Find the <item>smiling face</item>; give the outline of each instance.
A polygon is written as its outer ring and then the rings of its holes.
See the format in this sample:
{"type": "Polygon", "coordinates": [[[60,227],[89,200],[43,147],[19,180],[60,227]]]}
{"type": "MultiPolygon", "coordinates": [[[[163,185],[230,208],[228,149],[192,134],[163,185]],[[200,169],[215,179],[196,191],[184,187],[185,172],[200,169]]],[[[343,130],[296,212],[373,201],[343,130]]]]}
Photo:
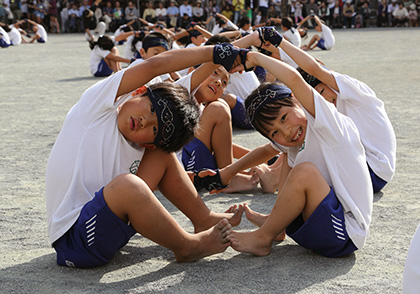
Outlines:
{"type": "Polygon", "coordinates": [[[302,145],[305,139],[307,122],[306,116],[301,107],[295,104],[296,105],[292,107],[284,106],[280,108],[279,113],[277,118],[271,122],[272,124],[268,129],[267,137],[279,144],[287,147],[300,146],[302,145]]]}
{"type": "Polygon", "coordinates": [[[119,107],[118,119],[117,120],[119,130],[128,141],[142,145],[152,144],[156,136],[158,129],[158,122],[154,108],[151,101],[147,95],[143,96],[141,92],[136,96],[129,100],[119,107]]]}
{"type": "Polygon", "coordinates": [[[332,103],[336,106],[337,99],[337,95],[333,90],[323,83],[319,83],[316,87],[315,85],[315,90],[323,96],[325,100],[326,100],[331,103],[332,103]]]}
{"type": "Polygon", "coordinates": [[[199,103],[209,102],[217,100],[223,93],[229,81],[229,73],[222,67],[218,67],[210,76],[201,83],[195,95],[195,97],[199,103]]]}

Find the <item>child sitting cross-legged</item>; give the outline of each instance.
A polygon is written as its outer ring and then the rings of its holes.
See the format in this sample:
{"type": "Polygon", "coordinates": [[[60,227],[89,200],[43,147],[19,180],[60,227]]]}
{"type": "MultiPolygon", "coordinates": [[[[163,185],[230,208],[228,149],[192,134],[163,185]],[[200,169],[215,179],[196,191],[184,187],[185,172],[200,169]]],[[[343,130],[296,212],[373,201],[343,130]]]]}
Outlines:
{"type": "Polygon", "coordinates": [[[219,45],[164,52],[137,65],[121,70],[87,89],[76,104],[70,109],[48,160],[46,176],[46,199],[48,230],[51,243],[57,253],[57,264],[78,267],[93,267],[108,263],[117,251],[121,248],[137,233],[173,251],[177,261],[192,261],[213,254],[223,252],[230,244],[231,226],[240,224],[241,208],[235,213],[215,213],[205,205],[173,152],[183,146],[194,135],[199,119],[198,107],[184,88],[172,83],[158,83],[147,88],[141,87],[155,76],[197,64],[213,61],[213,53],[219,45]],[[195,234],[186,232],[154,196],[153,191],[157,189],[190,219],[194,227],[195,234]]]}

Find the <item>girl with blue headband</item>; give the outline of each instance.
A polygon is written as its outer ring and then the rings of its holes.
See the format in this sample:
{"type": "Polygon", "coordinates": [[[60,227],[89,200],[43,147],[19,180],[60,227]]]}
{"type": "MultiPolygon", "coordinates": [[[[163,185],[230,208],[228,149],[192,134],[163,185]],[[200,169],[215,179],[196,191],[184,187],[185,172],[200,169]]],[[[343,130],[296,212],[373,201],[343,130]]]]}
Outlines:
{"type": "MultiPolygon", "coordinates": [[[[249,52],[244,63],[233,70],[249,69],[254,66],[260,66],[266,69],[285,85],[273,83],[263,84],[252,93],[246,100],[247,113],[251,123],[261,134],[269,139],[270,143],[249,153],[229,167],[220,171],[220,177],[226,181],[232,173],[254,165],[280,151],[284,152],[278,196],[269,216],[252,211],[247,205],[244,206],[246,215],[260,229],[250,232],[235,232],[231,233],[232,247],[237,251],[250,253],[260,256],[269,255],[274,239],[284,238],[284,232],[300,245],[321,255],[332,257],[337,257],[349,254],[363,247],[366,241],[372,216],[373,191],[366,160],[365,152],[357,128],[351,119],[337,111],[333,104],[328,102],[306,82],[295,69],[284,63],[257,52],[249,52]]],[[[272,41],[278,45],[282,42],[281,36],[273,34],[270,28],[262,31],[263,43],[270,35],[277,36],[272,41]]],[[[250,34],[249,38],[259,45],[261,40],[250,34]]]]}

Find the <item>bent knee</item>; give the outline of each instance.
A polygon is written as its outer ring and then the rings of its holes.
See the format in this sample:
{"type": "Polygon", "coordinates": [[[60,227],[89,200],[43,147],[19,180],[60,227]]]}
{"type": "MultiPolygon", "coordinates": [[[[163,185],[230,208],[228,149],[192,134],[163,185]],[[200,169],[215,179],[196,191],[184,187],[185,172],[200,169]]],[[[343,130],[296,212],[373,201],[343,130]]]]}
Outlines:
{"type": "Polygon", "coordinates": [[[131,192],[140,188],[144,188],[148,187],[147,185],[142,179],[135,175],[128,173],[127,174],[123,174],[119,175],[113,179],[110,183],[105,186],[106,194],[114,194],[119,195],[124,194],[128,195],[131,192]]]}
{"type": "Polygon", "coordinates": [[[211,102],[204,110],[203,112],[203,116],[207,116],[212,118],[216,120],[231,120],[231,113],[230,108],[227,102],[221,99],[219,99],[219,100],[211,102]]]}
{"type": "Polygon", "coordinates": [[[300,181],[307,181],[312,179],[322,174],[320,172],[319,170],[313,163],[309,162],[304,162],[299,164],[292,168],[290,172],[289,177],[300,181]]]}

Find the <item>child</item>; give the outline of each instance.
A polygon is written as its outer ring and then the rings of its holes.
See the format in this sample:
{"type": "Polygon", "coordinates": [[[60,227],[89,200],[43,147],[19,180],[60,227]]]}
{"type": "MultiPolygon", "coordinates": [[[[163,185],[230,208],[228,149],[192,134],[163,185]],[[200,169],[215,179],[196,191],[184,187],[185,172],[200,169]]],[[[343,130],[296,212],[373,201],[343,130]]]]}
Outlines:
{"type": "Polygon", "coordinates": [[[0,26],[0,47],[2,48],[6,48],[10,46],[11,44],[10,38],[8,33],[7,30],[10,30],[9,27],[5,26],[0,26]],[[3,28],[5,28],[7,29],[5,30],[5,29],[3,28]]]}
{"type": "Polygon", "coordinates": [[[288,46],[287,42],[282,42],[280,46],[301,68],[300,71],[306,81],[327,100],[335,105],[339,112],[351,118],[357,127],[366,153],[367,164],[369,169],[372,181],[374,193],[381,191],[384,186],[392,179],[395,172],[396,158],[396,137],[391,123],[384,108],[384,103],[376,97],[376,93],[365,84],[351,77],[329,70],[322,66],[313,58],[308,54],[303,51],[291,46],[288,46]]]}
{"type": "Polygon", "coordinates": [[[121,62],[129,63],[131,59],[124,58],[120,56],[118,50],[115,46],[114,41],[110,37],[105,35],[98,38],[97,42],[89,41],[90,47],[92,51],[90,57],[90,70],[92,74],[96,77],[104,77],[121,70],[121,62]]]}
{"type": "Polygon", "coordinates": [[[318,16],[314,15],[312,17],[315,21],[315,30],[319,33],[321,33],[321,35],[315,34],[312,38],[309,43],[302,46],[301,48],[304,50],[312,50],[316,47],[318,47],[323,50],[329,50],[334,46],[335,42],[335,38],[333,34],[331,29],[320,20],[318,16]]]}
{"type": "MultiPolygon", "coordinates": [[[[256,231],[244,233],[232,232],[232,247],[236,250],[262,256],[270,253],[273,240],[286,230],[289,236],[302,246],[324,256],[336,257],[348,254],[363,247],[367,238],[372,214],[373,192],[364,150],[357,128],[351,119],[337,111],[333,104],[329,103],[308,84],[296,70],[281,62],[259,53],[249,52],[244,66],[249,67],[259,65],[265,68],[291,88],[273,83],[263,84],[246,99],[247,114],[255,129],[270,140],[273,148],[284,152],[281,178],[276,202],[269,216],[260,215],[245,206],[247,216],[252,222],[261,227],[256,231]]],[[[251,152],[235,163],[231,167],[241,161],[254,161],[253,155],[268,147],[264,146],[251,152]]],[[[280,39],[276,42],[286,51],[293,45],[280,39]]],[[[258,43],[258,36],[249,35],[258,43]]],[[[222,178],[224,171],[220,171],[222,178]]]]}
{"type": "MultiPolygon", "coordinates": [[[[188,75],[177,82],[179,84],[188,89],[193,95],[198,104],[204,105],[201,114],[199,127],[192,141],[185,145],[182,149],[182,155],[180,151],[178,157],[182,162],[186,171],[195,172],[196,174],[194,181],[195,186],[199,191],[202,187],[212,191],[217,186],[222,186],[216,173],[210,184],[203,184],[200,178],[196,173],[203,169],[212,169],[217,171],[218,168],[222,168],[232,163],[234,158],[239,158],[249,151],[241,146],[233,144],[232,139],[232,124],[230,107],[226,101],[220,98],[229,82],[229,74],[224,67],[210,64],[206,64],[201,66],[188,75]]],[[[242,174],[238,174],[230,183],[230,187],[224,191],[233,192],[249,190],[255,187],[259,180],[254,176],[242,174]]]]}
{"type": "Polygon", "coordinates": [[[105,22],[102,21],[98,22],[96,17],[94,13],[96,10],[101,1],[102,0],[95,0],[91,7],[87,8],[84,9],[82,13],[82,19],[83,27],[85,31],[85,37],[87,41],[92,41],[94,40],[94,36],[95,34],[99,36],[100,36],[104,35],[106,30],[106,26],[105,22]]]}
{"type": "Polygon", "coordinates": [[[47,33],[45,29],[42,25],[35,22],[29,19],[26,19],[21,22],[26,22],[32,25],[32,29],[35,34],[30,40],[26,40],[23,36],[22,38],[22,42],[25,43],[33,43],[36,41],[39,43],[46,43],[48,38],[47,37],[47,33]]]}
{"type": "Polygon", "coordinates": [[[223,252],[229,245],[229,237],[231,226],[225,218],[229,218],[232,225],[239,225],[241,210],[236,215],[214,213],[206,207],[173,152],[185,144],[192,137],[198,122],[198,108],[184,89],[172,83],[155,84],[149,88],[139,88],[152,78],[165,72],[199,63],[211,61],[218,52],[218,46],[203,46],[179,51],[168,51],[137,65],[120,71],[90,87],[68,114],[48,160],[46,179],[46,199],[50,241],[57,253],[57,264],[80,267],[92,267],[108,263],[117,250],[123,247],[136,232],[173,251],[178,261],[191,261],[216,253],[223,252]],[[175,221],[152,193],[157,189],[164,195],[192,221],[196,234],[186,233],[175,221]]]}

